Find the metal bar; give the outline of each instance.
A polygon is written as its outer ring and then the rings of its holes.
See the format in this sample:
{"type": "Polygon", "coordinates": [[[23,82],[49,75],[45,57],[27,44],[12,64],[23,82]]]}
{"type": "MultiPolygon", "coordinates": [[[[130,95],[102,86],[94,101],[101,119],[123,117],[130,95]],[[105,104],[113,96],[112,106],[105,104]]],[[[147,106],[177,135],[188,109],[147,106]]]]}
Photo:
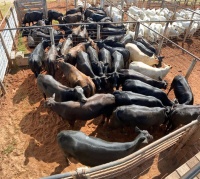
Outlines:
{"type": "Polygon", "coordinates": [[[190,19],[191,20],[189,26],[186,30],[185,36],[184,37],[182,45],[183,44],[184,44],[187,37],[190,31],[193,21],[192,19],[194,15],[194,11],[190,19]]]}
{"type": "Polygon", "coordinates": [[[0,79],[0,85],[3,95],[7,94],[6,93],[6,91],[2,81],[0,79]]]}
{"type": "Polygon", "coordinates": [[[193,167],[180,178],[184,179],[192,179],[200,173],[200,162],[193,167]]]}
{"type": "Polygon", "coordinates": [[[140,24],[140,22],[137,22],[136,25],[135,29],[135,33],[134,40],[136,40],[138,36],[139,32],[140,24]]]}
{"type": "MultiPolygon", "coordinates": [[[[11,30],[9,30],[9,31],[11,35],[11,39],[12,37],[14,47],[16,48],[15,39],[11,30]]],[[[10,28],[10,24],[7,17],[5,19],[8,27],[10,28]]]]}
{"type": "Polygon", "coordinates": [[[97,28],[97,40],[100,40],[100,29],[101,27],[98,23],[97,28]]]}
{"type": "Polygon", "coordinates": [[[68,0],[66,0],[66,10],[68,10],[68,0]]]}
{"type": "Polygon", "coordinates": [[[100,2],[100,6],[103,10],[104,6],[104,0],[101,0],[100,2]]]}
{"type": "Polygon", "coordinates": [[[16,1],[14,1],[14,5],[17,13],[19,23],[22,24],[22,15],[20,9],[18,5],[18,2],[16,1]]]}
{"type": "Polygon", "coordinates": [[[16,21],[14,14],[12,6],[10,10],[14,20],[15,27],[17,27],[17,19],[16,21]]]}
{"type": "Polygon", "coordinates": [[[1,10],[0,11],[0,15],[2,20],[3,20],[3,16],[1,10]]]}
{"type": "MultiPolygon", "coordinates": [[[[162,37],[158,47],[158,57],[160,55],[162,46],[164,41],[164,38],[162,37]]],[[[167,22],[163,33],[163,34],[161,35],[166,36],[167,29],[169,24],[169,22],[167,22]]]]}
{"type": "Polygon", "coordinates": [[[162,9],[164,6],[164,4],[165,0],[162,0],[161,7],[162,9]]]}
{"type": "Polygon", "coordinates": [[[76,9],[77,6],[77,0],[74,0],[74,5],[76,9]]]}
{"type": "Polygon", "coordinates": [[[42,0],[44,1],[41,3],[43,3],[44,11],[45,18],[49,17],[48,16],[48,13],[46,0],[42,0]]]}
{"type": "Polygon", "coordinates": [[[5,45],[4,39],[2,35],[2,33],[0,33],[0,38],[4,49],[9,63],[9,66],[12,66],[12,64],[9,53],[7,49],[6,44],[5,45]]]}
{"type": "Polygon", "coordinates": [[[112,4],[110,2],[110,17],[112,17],[112,4]]]}
{"type": "Polygon", "coordinates": [[[84,9],[86,9],[87,1],[88,0],[85,0],[84,3],[84,9]]]}
{"type": "Polygon", "coordinates": [[[197,62],[197,59],[193,59],[193,60],[185,76],[186,79],[188,79],[191,73],[195,66],[197,62]]]}
{"type": "Polygon", "coordinates": [[[50,33],[51,45],[55,45],[54,36],[53,32],[53,28],[50,28],[50,33]]]}

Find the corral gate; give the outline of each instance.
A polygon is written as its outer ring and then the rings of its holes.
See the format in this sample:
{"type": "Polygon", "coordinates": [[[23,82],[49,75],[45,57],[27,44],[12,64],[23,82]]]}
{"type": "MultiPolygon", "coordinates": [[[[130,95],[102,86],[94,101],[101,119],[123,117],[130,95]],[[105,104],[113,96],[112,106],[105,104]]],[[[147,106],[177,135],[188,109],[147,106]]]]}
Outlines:
{"type": "Polygon", "coordinates": [[[13,45],[15,46],[15,44],[14,39],[17,32],[16,28],[17,28],[19,23],[18,22],[17,14],[15,8],[10,8],[10,14],[9,16],[4,18],[0,24],[0,27],[5,20],[5,25],[4,29],[13,29],[11,30],[7,30],[0,32],[0,89],[3,88],[2,83],[3,80],[5,75],[8,64],[8,63],[12,62],[10,61],[10,57],[13,45]]]}
{"type": "Polygon", "coordinates": [[[16,10],[17,8],[18,19],[21,25],[25,12],[26,13],[28,11],[42,11],[44,15],[44,18],[47,18],[47,7],[46,0],[17,0],[13,3],[15,3],[16,10]]]}

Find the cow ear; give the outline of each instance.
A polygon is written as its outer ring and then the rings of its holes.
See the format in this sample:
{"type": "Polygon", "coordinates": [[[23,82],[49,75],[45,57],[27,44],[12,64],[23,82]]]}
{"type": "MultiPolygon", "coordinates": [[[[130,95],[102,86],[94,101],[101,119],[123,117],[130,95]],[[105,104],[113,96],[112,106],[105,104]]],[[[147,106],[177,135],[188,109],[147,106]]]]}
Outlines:
{"type": "Polygon", "coordinates": [[[136,125],[135,130],[135,132],[138,133],[142,132],[141,131],[136,125]]]}

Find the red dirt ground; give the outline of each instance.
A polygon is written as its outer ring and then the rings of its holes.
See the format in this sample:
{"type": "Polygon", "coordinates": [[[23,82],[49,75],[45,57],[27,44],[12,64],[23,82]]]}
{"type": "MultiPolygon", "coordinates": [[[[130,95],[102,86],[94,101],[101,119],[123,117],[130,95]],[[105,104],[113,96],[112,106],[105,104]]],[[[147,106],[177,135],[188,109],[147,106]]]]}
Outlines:
{"type": "MultiPolygon", "coordinates": [[[[62,120],[58,115],[43,107],[44,100],[41,93],[38,91],[35,78],[31,70],[25,67],[21,68],[15,67],[6,76],[4,82],[7,93],[6,95],[0,98],[0,105],[1,113],[0,121],[1,125],[0,136],[0,153],[0,174],[1,178],[8,179],[38,178],[54,174],[61,173],[73,170],[82,165],[73,161],[67,166],[64,156],[56,141],[56,134],[62,130],[66,130],[70,128],[67,122],[62,120]]],[[[120,130],[112,130],[112,131],[105,127],[99,126],[100,118],[97,118],[86,122],[76,121],[74,130],[79,130],[87,134],[109,141],[117,141],[121,142],[126,141],[130,141],[134,139],[135,135],[132,129],[127,129],[127,134],[121,133],[120,130]]],[[[170,45],[163,47],[162,54],[165,56],[164,63],[169,64],[173,67],[165,79],[170,84],[174,76],[178,74],[185,74],[193,58],[187,55],[182,53],[182,51],[170,45]]],[[[150,169],[139,177],[137,178],[161,178],[166,175],[166,173],[173,171],[174,166],[158,165],[159,156],[156,156],[149,164],[150,169]]],[[[193,91],[195,104],[200,104],[199,78],[200,64],[198,61],[189,78],[189,83],[193,91]]],[[[200,57],[200,53],[199,49],[200,41],[198,37],[196,37],[186,43],[185,48],[187,49],[198,57],[200,57]]],[[[159,129],[155,132],[151,131],[150,133],[153,134],[155,140],[163,136],[163,132],[159,129]]],[[[66,85],[66,80],[57,74],[56,79],[66,85]]],[[[173,92],[170,92],[169,98],[171,99],[175,98],[173,92]]],[[[133,176],[127,174],[125,178],[133,178],[133,176]]],[[[140,166],[139,168],[144,170],[146,168],[140,166]]],[[[122,178],[121,176],[117,178],[122,178]]]]}

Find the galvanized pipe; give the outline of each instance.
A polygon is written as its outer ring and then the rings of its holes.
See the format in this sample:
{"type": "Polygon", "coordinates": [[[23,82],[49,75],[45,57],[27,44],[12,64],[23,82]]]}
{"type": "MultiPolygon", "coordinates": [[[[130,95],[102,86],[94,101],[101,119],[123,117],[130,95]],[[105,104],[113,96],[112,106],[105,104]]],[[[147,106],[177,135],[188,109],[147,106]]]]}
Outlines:
{"type": "Polygon", "coordinates": [[[134,40],[136,40],[138,36],[139,32],[140,24],[140,22],[137,22],[136,25],[135,29],[135,33],[134,40]]]}
{"type": "Polygon", "coordinates": [[[74,5],[76,9],[77,6],[77,0],[74,0],[74,5]]]}
{"type": "Polygon", "coordinates": [[[104,0],[101,0],[100,2],[100,6],[103,10],[104,6],[104,0]]]}
{"type": "Polygon", "coordinates": [[[193,12],[191,17],[190,20],[191,20],[189,26],[186,30],[185,37],[184,35],[183,43],[185,43],[185,41],[190,31],[191,27],[193,23],[193,19],[192,21],[194,14],[194,12],[193,12]]]}
{"type": "Polygon", "coordinates": [[[110,17],[112,17],[112,3],[110,3],[110,17]]]}
{"type": "Polygon", "coordinates": [[[53,32],[53,28],[50,28],[50,33],[51,45],[55,45],[54,36],[53,32]]]}
{"type": "MultiPolygon", "coordinates": [[[[161,50],[164,40],[164,38],[162,37],[158,47],[158,57],[160,54],[161,50]]],[[[161,35],[166,36],[167,29],[169,24],[169,22],[167,22],[163,33],[163,34],[161,35]]]]}
{"type": "Polygon", "coordinates": [[[100,40],[101,36],[100,38],[100,29],[101,27],[98,23],[97,28],[97,40],[100,40]]]}
{"type": "Polygon", "coordinates": [[[185,78],[188,80],[189,77],[197,62],[197,59],[194,58],[189,68],[188,69],[187,74],[186,72],[185,78]]]}

